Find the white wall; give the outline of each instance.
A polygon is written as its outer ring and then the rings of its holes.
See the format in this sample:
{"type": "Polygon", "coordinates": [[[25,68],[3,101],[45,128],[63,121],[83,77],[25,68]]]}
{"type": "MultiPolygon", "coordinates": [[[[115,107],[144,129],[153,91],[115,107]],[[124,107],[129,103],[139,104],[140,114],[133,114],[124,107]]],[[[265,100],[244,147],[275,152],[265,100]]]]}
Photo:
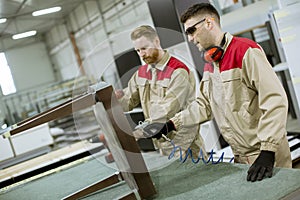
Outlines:
{"type": "Polygon", "coordinates": [[[30,89],[33,87],[44,85],[48,83],[51,83],[55,81],[55,79],[50,60],[44,43],[38,42],[40,43],[35,43],[27,46],[11,49],[5,52],[8,64],[10,66],[11,70],[14,80],[17,91],[21,91],[23,90],[30,89]]]}
{"type": "Polygon", "coordinates": [[[69,37],[69,32],[74,32],[76,41],[83,64],[84,70],[87,76],[92,80],[98,80],[102,77],[106,81],[112,84],[119,83],[118,76],[114,60],[114,55],[124,52],[133,47],[130,38],[130,32],[136,27],[143,24],[153,25],[153,24],[146,0],[126,0],[124,5],[121,1],[112,7],[113,1],[99,1],[90,1],[82,4],[71,13],[66,19],[67,21],[65,25],[60,25],[53,28],[46,36],[46,40],[47,44],[50,48],[50,55],[63,80],[80,76],[78,64],[69,37]]]}

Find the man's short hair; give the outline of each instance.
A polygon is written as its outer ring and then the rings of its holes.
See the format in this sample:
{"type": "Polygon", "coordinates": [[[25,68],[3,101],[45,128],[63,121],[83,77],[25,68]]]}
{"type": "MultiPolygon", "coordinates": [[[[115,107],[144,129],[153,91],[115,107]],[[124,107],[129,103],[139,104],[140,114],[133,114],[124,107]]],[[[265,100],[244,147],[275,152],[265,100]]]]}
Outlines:
{"type": "Polygon", "coordinates": [[[187,9],[181,16],[181,23],[185,23],[186,21],[192,17],[199,15],[204,15],[206,14],[214,16],[217,23],[220,24],[220,16],[218,12],[215,8],[214,6],[209,3],[198,3],[200,4],[195,4],[187,9]]]}
{"type": "Polygon", "coordinates": [[[152,41],[154,41],[155,38],[158,37],[156,30],[152,27],[148,25],[143,25],[141,26],[140,26],[134,29],[131,34],[131,40],[135,40],[143,36],[151,40],[152,41]]]}

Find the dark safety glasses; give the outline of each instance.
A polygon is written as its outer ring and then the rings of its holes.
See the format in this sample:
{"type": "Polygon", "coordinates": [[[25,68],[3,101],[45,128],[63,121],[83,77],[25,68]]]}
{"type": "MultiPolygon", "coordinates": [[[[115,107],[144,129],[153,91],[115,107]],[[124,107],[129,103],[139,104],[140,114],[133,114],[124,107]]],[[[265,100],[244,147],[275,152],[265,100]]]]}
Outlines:
{"type": "Polygon", "coordinates": [[[197,25],[205,21],[207,19],[205,18],[196,23],[192,26],[186,29],[185,33],[187,34],[185,35],[191,35],[197,30],[196,25],[197,25]]]}

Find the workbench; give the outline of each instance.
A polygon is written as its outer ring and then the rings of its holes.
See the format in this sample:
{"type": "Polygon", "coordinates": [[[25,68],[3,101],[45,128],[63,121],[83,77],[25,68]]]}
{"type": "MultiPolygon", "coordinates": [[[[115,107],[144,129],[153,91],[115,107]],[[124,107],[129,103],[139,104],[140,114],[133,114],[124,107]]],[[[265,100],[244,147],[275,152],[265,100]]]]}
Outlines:
{"type": "MultiPolygon", "coordinates": [[[[97,120],[100,126],[106,134],[105,138],[116,163],[106,163],[104,154],[91,155],[68,164],[58,167],[5,187],[0,187],[0,200],[29,199],[55,200],[59,199],[76,199],[84,194],[90,194],[84,199],[115,199],[120,197],[124,200],[136,198],[167,199],[203,199],[207,200],[214,199],[244,199],[274,200],[283,198],[292,199],[299,194],[300,186],[300,169],[286,169],[274,168],[274,177],[253,183],[246,180],[248,165],[225,163],[216,164],[200,162],[195,164],[189,158],[184,163],[176,159],[171,159],[156,152],[141,153],[135,139],[131,134],[132,130],[114,94],[112,86],[102,83],[90,88],[89,92],[37,115],[18,124],[9,131],[4,133],[3,137],[9,137],[28,129],[86,108],[92,106],[97,120]],[[91,193],[91,188],[96,189],[91,193]]],[[[11,177],[18,177],[14,173],[11,177]]]]}
{"type": "MultiPolygon", "coordinates": [[[[157,191],[157,193],[152,199],[183,199],[196,200],[203,199],[208,200],[212,199],[249,200],[257,199],[261,200],[292,199],[300,199],[300,169],[295,169],[275,168],[273,177],[256,182],[246,182],[246,176],[249,165],[231,163],[205,164],[201,161],[195,165],[189,158],[184,164],[176,159],[169,160],[165,157],[160,156],[157,152],[142,153],[157,191]]],[[[103,155],[98,157],[92,156],[84,161],[69,167],[59,169],[55,172],[13,187],[2,188],[0,191],[0,200],[25,199],[41,199],[46,200],[61,199],[76,191],[110,175],[116,172],[115,163],[109,164],[106,163],[103,155]]],[[[114,199],[131,190],[124,181],[109,188],[104,189],[82,199],[114,199]]]]}

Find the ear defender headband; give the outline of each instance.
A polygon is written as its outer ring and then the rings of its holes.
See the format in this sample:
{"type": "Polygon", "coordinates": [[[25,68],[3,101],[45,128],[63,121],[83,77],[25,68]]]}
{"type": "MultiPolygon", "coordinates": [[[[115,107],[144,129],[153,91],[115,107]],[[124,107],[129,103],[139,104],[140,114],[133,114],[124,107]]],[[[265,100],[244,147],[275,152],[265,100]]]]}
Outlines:
{"type": "Polygon", "coordinates": [[[223,55],[224,51],[221,47],[217,46],[213,46],[211,47],[210,47],[204,51],[202,51],[202,57],[204,60],[205,61],[210,63],[212,62],[216,62],[220,61],[223,55]]]}

